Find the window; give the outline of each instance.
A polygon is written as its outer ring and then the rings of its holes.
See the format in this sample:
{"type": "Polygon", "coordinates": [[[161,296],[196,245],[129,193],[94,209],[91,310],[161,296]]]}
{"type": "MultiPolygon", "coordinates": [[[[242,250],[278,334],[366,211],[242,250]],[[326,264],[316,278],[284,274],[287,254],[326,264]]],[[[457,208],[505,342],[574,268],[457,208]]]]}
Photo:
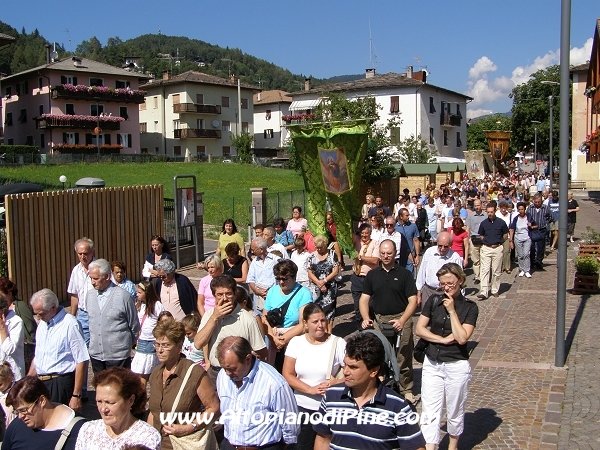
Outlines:
{"type": "Polygon", "coordinates": [[[29,91],[28,85],[28,81],[24,81],[22,85],[22,93],[23,95],[27,95],[29,91]]]}
{"type": "Polygon", "coordinates": [[[89,85],[92,86],[103,86],[103,79],[101,78],[94,78],[92,77],[91,76],[89,85]]]}
{"type": "Polygon", "coordinates": [[[462,147],[462,142],[460,134],[460,132],[457,132],[456,137],[457,135],[457,141],[456,146],[458,147],[462,147]]]}
{"type": "Polygon", "coordinates": [[[141,153],[144,154],[148,154],[148,148],[141,148],[141,153]]]}
{"type": "Polygon", "coordinates": [[[63,76],[61,76],[61,84],[68,84],[77,85],[77,77],[63,76]]]}
{"type": "Polygon", "coordinates": [[[435,98],[431,97],[428,99],[430,100],[429,105],[429,113],[435,113],[436,111],[434,103],[434,99],[435,98]]]}
{"type": "Polygon", "coordinates": [[[229,107],[230,105],[230,98],[228,97],[223,96],[221,102],[222,107],[229,107]]]}
{"type": "Polygon", "coordinates": [[[19,122],[23,123],[27,122],[27,113],[26,109],[21,109],[19,118],[18,119],[19,122]]]}
{"type": "Polygon", "coordinates": [[[158,121],[154,121],[154,132],[158,132],[159,131],[158,128],[158,121]]]}
{"type": "Polygon", "coordinates": [[[398,145],[400,142],[400,127],[392,127],[390,131],[390,140],[391,144],[398,145]]]}
{"type": "Polygon", "coordinates": [[[172,104],[175,105],[179,105],[180,103],[180,94],[175,94],[173,95],[172,96],[172,104]]]}
{"type": "Polygon", "coordinates": [[[103,105],[91,104],[90,107],[90,115],[95,116],[96,116],[100,115],[104,113],[104,107],[103,105]]]}
{"type": "Polygon", "coordinates": [[[196,103],[199,104],[204,104],[204,95],[202,94],[196,94],[196,103]]]}
{"type": "Polygon", "coordinates": [[[121,106],[120,105],[119,110],[120,117],[125,118],[123,119],[128,120],[128,114],[127,107],[125,106],[121,106]]]}
{"type": "Polygon", "coordinates": [[[12,118],[12,112],[7,112],[5,116],[5,125],[8,126],[12,126],[13,123],[12,118]]]}
{"type": "Polygon", "coordinates": [[[264,139],[272,139],[273,137],[273,129],[265,129],[263,133],[264,137],[264,139]]]}
{"type": "Polygon", "coordinates": [[[31,135],[27,135],[26,137],[26,141],[25,145],[33,146],[34,144],[33,136],[31,135]]]}
{"type": "Polygon", "coordinates": [[[75,115],[74,106],[74,104],[69,104],[68,102],[65,106],[65,114],[70,115],[75,115]]]}
{"type": "Polygon", "coordinates": [[[249,131],[249,127],[248,122],[242,122],[242,132],[248,133],[249,131]]]}
{"type": "Polygon", "coordinates": [[[14,140],[13,138],[9,138],[7,141],[7,145],[14,145],[14,140]]]}
{"type": "Polygon", "coordinates": [[[206,154],[206,147],[204,146],[197,146],[197,155],[200,156],[205,156],[206,154]]]}
{"type": "Polygon", "coordinates": [[[399,96],[391,96],[390,114],[395,114],[399,113],[399,96]]]}
{"type": "Polygon", "coordinates": [[[99,146],[104,145],[104,136],[106,135],[94,135],[96,134],[87,133],[86,136],[86,144],[89,145],[99,146]]]}
{"type": "Polygon", "coordinates": [[[154,109],[157,109],[158,107],[158,98],[156,95],[154,98],[154,109]]]}
{"type": "Polygon", "coordinates": [[[66,132],[68,133],[63,133],[63,141],[66,145],[67,144],[73,145],[77,143],[75,137],[75,133],[70,132],[72,133],[66,132]]]}
{"type": "Polygon", "coordinates": [[[197,119],[197,129],[201,129],[199,130],[205,129],[204,124],[204,119],[197,119]]]}
{"type": "Polygon", "coordinates": [[[266,110],[265,120],[266,118],[266,120],[270,120],[271,118],[271,110],[266,110]]]}
{"type": "Polygon", "coordinates": [[[181,125],[180,120],[173,120],[173,128],[174,130],[178,130],[181,129],[181,125]]]}
{"type": "Polygon", "coordinates": [[[16,86],[16,95],[19,96],[20,96],[20,83],[17,83],[16,86]]]}
{"type": "Polygon", "coordinates": [[[224,146],[222,147],[223,157],[229,157],[230,155],[230,147],[228,146],[224,146]]]}
{"type": "Polygon", "coordinates": [[[42,90],[43,86],[43,81],[42,77],[39,77],[38,80],[38,89],[41,90],[42,90]]]}
{"type": "Polygon", "coordinates": [[[131,134],[123,133],[118,133],[117,136],[117,144],[121,145],[125,148],[131,148],[131,134]]]}
{"type": "Polygon", "coordinates": [[[43,105],[39,105],[39,114],[40,116],[44,114],[44,105],[42,104],[43,105]]]}
{"type": "Polygon", "coordinates": [[[12,90],[10,86],[7,86],[5,90],[6,96],[8,98],[10,98],[12,95],[12,90]]]}
{"type": "Polygon", "coordinates": [[[222,121],[222,131],[227,132],[231,131],[231,128],[230,121],[222,121]]]}
{"type": "Polygon", "coordinates": [[[429,133],[429,144],[435,144],[434,135],[434,128],[431,128],[430,126],[429,133]]]}
{"type": "Polygon", "coordinates": [[[448,130],[443,130],[443,144],[444,146],[448,146],[449,145],[448,130]]]}
{"type": "Polygon", "coordinates": [[[139,105],[139,109],[141,110],[145,110],[147,109],[147,105],[145,101],[139,105]]]}
{"type": "Polygon", "coordinates": [[[174,155],[177,156],[181,156],[181,146],[174,146],[173,151],[174,149],[174,155]]]}
{"type": "Polygon", "coordinates": [[[457,103],[456,108],[456,115],[460,118],[462,118],[462,115],[460,109],[460,104],[457,103]]]}
{"type": "Polygon", "coordinates": [[[142,122],[141,124],[140,122],[140,133],[146,133],[147,131],[147,124],[146,122],[142,122]]]}
{"type": "Polygon", "coordinates": [[[45,134],[41,133],[43,134],[40,134],[40,148],[45,148],[45,134]]]}
{"type": "Polygon", "coordinates": [[[116,83],[115,87],[118,89],[125,89],[130,87],[130,82],[128,81],[117,80],[116,83]]]}
{"type": "Polygon", "coordinates": [[[156,155],[157,154],[159,153],[159,147],[155,147],[154,150],[156,155]]]}
{"type": "Polygon", "coordinates": [[[244,109],[248,109],[248,99],[246,98],[241,98],[241,108],[244,109]]]}

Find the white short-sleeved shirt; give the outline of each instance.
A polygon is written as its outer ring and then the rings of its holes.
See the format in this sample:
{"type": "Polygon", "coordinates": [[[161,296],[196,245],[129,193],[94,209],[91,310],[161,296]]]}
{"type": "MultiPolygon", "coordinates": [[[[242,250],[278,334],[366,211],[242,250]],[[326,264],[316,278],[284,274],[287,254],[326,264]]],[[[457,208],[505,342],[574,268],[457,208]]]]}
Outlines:
{"type": "Polygon", "coordinates": [[[86,300],[87,292],[93,289],[89,275],[84,269],[80,262],[72,270],[67,291],[70,294],[76,294],[78,297],[78,308],[83,311],[87,311],[86,300]]]}
{"type": "MultiPolygon", "coordinates": [[[[325,381],[329,375],[338,373],[343,364],[345,354],[346,342],[343,338],[337,338],[332,334],[327,341],[320,345],[316,345],[309,343],[305,334],[291,339],[287,347],[285,356],[295,359],[295,371],[299,380],[310,386],[315,386],[325,381]],[[336,340],[336,348],[333,360],[332,367],[327,367],[331,355],[333,344],[336,340]]],[[[317,395],[311,395],[294,391],[298,406],[314,411],[318,411],[322,396],[317,395]]]]}

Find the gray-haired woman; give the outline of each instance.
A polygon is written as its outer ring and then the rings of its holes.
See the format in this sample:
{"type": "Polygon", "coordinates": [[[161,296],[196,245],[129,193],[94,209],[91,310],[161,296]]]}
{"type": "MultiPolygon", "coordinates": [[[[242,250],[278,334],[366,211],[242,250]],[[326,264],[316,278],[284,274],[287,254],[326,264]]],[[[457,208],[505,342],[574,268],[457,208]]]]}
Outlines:
{"type": "Polygon", "coordinates": [[[193,311],[198,311],[198,306],[197,301],[198,295],[195,288],[189,279],[184,275],[175,272],[175,265],[172,260],[164,259],[154,265],[158,277],[152,280],[153,285],[166,311],[170,312],[173,316],[178,322],[193,311]]]}

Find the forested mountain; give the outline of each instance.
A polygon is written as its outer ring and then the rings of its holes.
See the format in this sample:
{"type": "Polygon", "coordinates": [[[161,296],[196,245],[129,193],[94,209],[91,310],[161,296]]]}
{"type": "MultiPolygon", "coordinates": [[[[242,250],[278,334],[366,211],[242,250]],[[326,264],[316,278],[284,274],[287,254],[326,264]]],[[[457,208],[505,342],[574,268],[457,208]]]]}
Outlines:
{"type": "MultiPolygon", "coordinates": [[[[121,67],[125,57],[140,57],[139,66],[143,67],[144,72],[160,77],[163,71],[171,70],[174,75],[190,70],[194,70],[225,78],[235,74],[241,81],[266,89],[279,89],[291,92],[303,89],[305,74],[295,74],[274,64],[247,54],[239,49],[224,48],[195,39],[157,34],[148,34],[124,41],[117,37],[109,38],[104,46],[95,36],[78,44],[73,54],[121,67]]],[[[28,34],[24,28],[20,33],[14,28],[0,21],[0,32],[16,37],[14,44],[0,51],[0,72],[11,74],[45,63],[45,44],[49,42],[40,35],[37,29],[28,34]]],[[[346,75],[329,79],[312,79],[310,83],[313,87],[342,79],[358,79],[363,75],[346,75]]],[[[60,58],[72,55],[57,43],[56,49],[60,58]]]]}

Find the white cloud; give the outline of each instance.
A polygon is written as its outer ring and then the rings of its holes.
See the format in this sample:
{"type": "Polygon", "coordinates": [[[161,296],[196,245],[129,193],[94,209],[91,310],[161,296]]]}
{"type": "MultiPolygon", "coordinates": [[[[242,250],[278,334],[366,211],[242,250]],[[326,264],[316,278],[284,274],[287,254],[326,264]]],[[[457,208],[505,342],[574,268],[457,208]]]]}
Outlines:
{"type": "MultiPolygon", "coordinates": [[[[488,56],[483,56],[469,69],[466,94],[474,99],[469,105],[467,112],[467,117],[476,117],[494,112],[494,102],[508,97],[514,87],[530,80],[530,76],[537,71],[559,63],[560,59],[560,51],[549,51],[544,55],[536,57],[532,63],[528,65],[515,67],[512,71],[510,77],[506,76],[490,77],[492,73],[498,70],[497,66],[488,56]]],[[[590,59],[593,38],[589,38],[580,48],[572,47],[570,53],[570,65],[576,65],[583,64],[590,59]]]]}
{"type": "Polygon", "coordinates": [[[594,39],[590,38],[584,43],[583,47],[579,48],[575,47],[571,49],[570,54],[570,65],[578,65],[583,64],[589,61],[591,57],[591,52],[593,40],[594,39]]]}

